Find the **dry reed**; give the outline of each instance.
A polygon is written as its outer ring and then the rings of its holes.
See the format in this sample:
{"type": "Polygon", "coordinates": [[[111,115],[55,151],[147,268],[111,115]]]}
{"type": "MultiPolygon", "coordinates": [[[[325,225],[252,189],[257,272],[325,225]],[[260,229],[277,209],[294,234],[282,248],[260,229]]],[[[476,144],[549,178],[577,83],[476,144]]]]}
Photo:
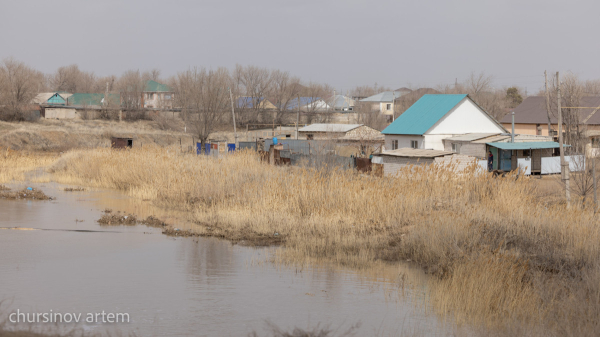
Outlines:
{"type": "Polygon", "coordinates": [[[150,200],[158,206],[180,209],[192,213],[198,226],[193,229],[202,235],[211,235],[248,243],[265,242],[265,238],[275,237],[287,248],[280,252],[283,259],[295,263],[318,260],[331,261],[353,268],[364,268],[378,261],[413,260],[432,274],[431,300],[441,313],[451,312],[459,320],[475,321],[505,327],[506,323],[542,325],[556,335],[594,335],[600,318],[600,269],[597,261],[600,253],[600,230],[594,213],[574,207],[568,210],[561,204],[550,204],[539,198],[535,180],[511,175],[501,178],[475,173],[474,166],[462,175],[457,175],[452,167],[422,166],[405,168],[398,177],[379,178],[341,170],[314,170],[291,167],[273,167],[261,163],[255,154],[244,152],[218,159],[179,153],[175,149],[146,148],[115,152],[109,149],[70,151],[52,166],[53,179],[68,184],[119,189],[135,197],[150,200]]]}

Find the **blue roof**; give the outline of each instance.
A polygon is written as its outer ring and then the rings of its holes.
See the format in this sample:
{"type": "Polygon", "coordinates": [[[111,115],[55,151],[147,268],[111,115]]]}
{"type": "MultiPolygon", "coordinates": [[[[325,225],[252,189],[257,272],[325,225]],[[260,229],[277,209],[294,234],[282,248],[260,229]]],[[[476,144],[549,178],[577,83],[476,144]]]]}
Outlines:
{"type": "MultiPolygon", "coordinates": [[[[515,143],[503,142],[491,142],[486,144],[503,150],[519,150],[540,149],[550,149],[559,147],[559,143],[555,142],[519,142],[515,143]]],[[[569,145],[562,145],[566,147],[569,147],[569,145]]]]}
{"type": "Polygon", "coordinates": [[[467,96],[466,94],[425,94],[415,103],[401,115],[391,124],[382,131],[383,134],[395,134],[422,135],[426,132],[442,118],[453,108],[467,96]]]}
{"type": "MultiPolygon", "coordinates": [[[[300,105],[301,109],[304,106],[308,105],[313,102],[317,101],[321,99],[320,97],[299,97],[300,101],[300,105]]],[[[293,98],[295,99],[290,100],[285,108],[289,110],[294,110],[298,108],[298,98],[293,98]]]]}

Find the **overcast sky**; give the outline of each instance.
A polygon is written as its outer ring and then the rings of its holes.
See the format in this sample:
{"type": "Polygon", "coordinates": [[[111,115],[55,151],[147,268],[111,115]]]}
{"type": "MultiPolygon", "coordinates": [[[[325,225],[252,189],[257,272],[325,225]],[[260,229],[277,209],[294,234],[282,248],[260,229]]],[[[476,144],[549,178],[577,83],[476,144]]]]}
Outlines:
{"type": "Polygon", "coordinates": [[[328,83],[340,90],[348,90],[357,85],[376,83],[394,88],[405,86],[420,87],[454,83],[455,78],[464,79],[472,72],[485,72],[495,77],[495,86],[516,85],[528,88],[530,93],[542,87],[544,70],[576,73],[583,79],[600,78],[598,33],[600,29],[600,1],[513,0],[505,1],[466,0],[460,1],[396,1],[374,0],[367,1],[309,0],[298,1],[272,0],[204,1],[200,0],[62,1],[0,0],[0,58],[13,57],[49,74],[61,66],[76,63],[81,69],[101,75],[120,74],[129,69],[147,70],[158,67],[166,77],[191,66],[232,67],[236,64],[261,66],[286,70],[304,80],[328,83]]]}

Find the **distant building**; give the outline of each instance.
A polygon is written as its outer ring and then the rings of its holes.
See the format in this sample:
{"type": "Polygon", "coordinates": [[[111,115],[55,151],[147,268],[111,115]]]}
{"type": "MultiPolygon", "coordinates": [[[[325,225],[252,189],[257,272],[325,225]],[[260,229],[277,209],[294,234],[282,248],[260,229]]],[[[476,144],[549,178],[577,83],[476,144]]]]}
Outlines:
{"type": "Polygon", "coordinates": [[[401,91],[385,91],[369,97],[360,100],[360,102],[371,103],[372,105],[372,110],[381,112],[382,114],[392,116],[394,113],[394,106],[395,100],[409,92],[405,90],[401,91]]]}
{"type": "MultiPolygon", "coordinates": [[[[529,96],[518,106],[514,109],[515,125],[515,133],[521,134],[540,135],[548,136],[548,116],[545,97],[541,96],[529,96]]],[[[580,99],[578,107],[587,107],[590,109],[577,109],[579,116],[579,123],[585,126],[585,130],[596,130],[600,131],[600,109],[596,109],[600,106],[600,96],[585,96],[580,99]]],[[[555,135],[557,135],[558,125],[558,117],[552,113],[550,115],[550,123],[555,135]]],[[[512,115],[509,113],[500,120],[505,128],[510,129],[512,121],[512,115]]]]}
{"type": "Polygon", "coordinates": [[[174,90],[167,85],[159,83],[152,80],[146,81],[146,85],[142,95],[142,104],[143,108],[156,109],[172,109],[174,106],[174,90]]]}

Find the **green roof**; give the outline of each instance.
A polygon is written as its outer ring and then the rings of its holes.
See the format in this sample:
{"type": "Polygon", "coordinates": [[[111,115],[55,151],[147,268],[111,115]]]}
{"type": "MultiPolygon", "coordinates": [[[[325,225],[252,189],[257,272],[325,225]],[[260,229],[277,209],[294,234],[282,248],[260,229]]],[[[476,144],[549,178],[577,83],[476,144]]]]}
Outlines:
{"type": "MultiPolygon", "coordinates": [[[[75,93],[68,98],[68,105],[79,106],[99,106],[103,105],[102,100],[104,98],[104,94],[100,93],[75,93]]],[[[114,105],[120,105],[120,94],[109,94],[108,96],[111,104],[114,105]]]]}
{"type": "Polygon", "coordinates": [[[384,134],[395,134],[418,135],[422,135],[426,132],[467,96],[466,94],[425,94],[415,103],[386,128],[381,132],[384,134]]]}
{"type": "Polygon", "coordinates": [[[145,92],[172,92],[173,90],[168,86],[164,84],[162,84],[152,80],[150,80],[146,82],[145,92]]]}
{"type": "MultiPolygon", "coordinates": [[[[517,143],[501,142],[491,142],[486,144],[503,150],[519,150],[540,149],[550,149],[559,147],[559,143],[555,142],[521,142],[517,143]]],[[[562,145],[568,147],[571,145],[562,145]]]]}

